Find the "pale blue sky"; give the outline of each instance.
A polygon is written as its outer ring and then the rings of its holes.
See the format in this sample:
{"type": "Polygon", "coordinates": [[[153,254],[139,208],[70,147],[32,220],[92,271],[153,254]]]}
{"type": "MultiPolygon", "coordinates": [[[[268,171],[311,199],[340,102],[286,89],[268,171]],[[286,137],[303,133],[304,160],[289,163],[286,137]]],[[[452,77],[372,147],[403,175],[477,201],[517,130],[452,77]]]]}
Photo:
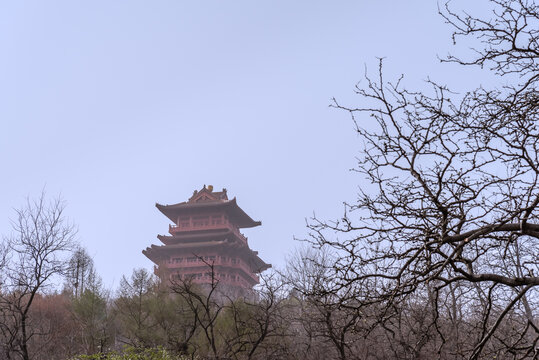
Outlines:
{"type": "MultiPolygon", "coordinates": [[[[97,269],[108,287],[117,287],[120,277],[135,268],[152,266],[140,252],[168,230],[168,220],[154,208],[155,202],[167,204],[183,201],[204,184],[212,184],[218,189],[226,187],[242,208],[264,226],[244,231],[253,247],[265,261],[281,267],[288,252],[297,245],[292,237],[305,237],[305,219],[315,212],[324,219],[338,218],[342,213],[342,201],[353,199],[358,186],[364,186],[361,176],[350,171],[360,146],[348,114],[328,107],[332,96],[351,106],[361,100],[353,95],[353,87],[362,77],[365,67],[376,71],[377,57],[385,57],[388,77],[404,73],[408,84],[421,87],[427,75],[461,89],[480,84],[480,73],[438,63],[436,56],[452,49],[449,28],[437,14],[437,1],[418,0],[396,1],[94,1],[43,1],[8,1],[0,3],[0,158],[2,173],[0,191],[0,233],[7,234],[14,207],[20,207],[26,195],[37,196],[44,185],[51,196],[61,193],[68,205],[67,213],[79,227],[78,238],[94,258],[97,269]]],[[[479,12],[484,1],[473,3],[479,12]]]]}

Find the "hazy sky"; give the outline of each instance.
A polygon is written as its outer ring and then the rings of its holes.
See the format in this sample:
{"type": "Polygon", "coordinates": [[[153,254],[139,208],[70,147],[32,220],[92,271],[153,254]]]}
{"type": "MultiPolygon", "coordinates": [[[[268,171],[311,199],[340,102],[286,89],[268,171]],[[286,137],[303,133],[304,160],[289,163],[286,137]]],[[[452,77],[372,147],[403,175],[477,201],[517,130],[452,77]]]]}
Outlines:
{"type": "MultiPolygon", "coordinates": [[[[361,175],[349,171],[361,146],[347,113],[329,108],[332,96],[353,107],[362,101],[353,92],[355,84],[362,79],[365,69],[376,71],[377,57],[385,57],[388,79],[405,73],[407,84],[421,88],[427,76],[460,89],[479,85],[481,73],[439,63],[437,56],[453,50],[449,28],[437,13],[437,2],[424,0],[390,1],[132,1],[4,1],[0,5],[0,234],[10,233],[9,220],[28,194],[36,197],[44,186],[51,197],[60,194],[67,201],[67,214],[79,227],[78,239],[88,249],[107,287],[116,287],[122,274],[130,274],[133,268],[153,265],[141,252],[168,231],[168,219],[155,208],[155,203],[170,204],[186,200],[206,183],[227,191],[253,219],[262,221],[263,226],[245,231],[251,245],[265,261],[282,268],[285,256],[298,244],[293,238],[306,236],[305,220],[315,212],[324,220],[341,217],[343,200],[353,201],[358,187],[365,185],[361,175]]],[[[475,10],[481,12],[482,1],[477,1],[475,10]]]]}

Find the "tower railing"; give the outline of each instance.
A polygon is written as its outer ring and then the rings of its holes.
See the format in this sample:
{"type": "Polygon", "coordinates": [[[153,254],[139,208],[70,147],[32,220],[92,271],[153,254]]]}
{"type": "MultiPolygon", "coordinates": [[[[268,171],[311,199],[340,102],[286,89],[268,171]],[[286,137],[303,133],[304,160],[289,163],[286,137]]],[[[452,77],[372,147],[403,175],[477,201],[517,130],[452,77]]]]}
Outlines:
{"type": "Polygon", "coordinates": [[[238,228],[229,223],[222,223],[220,224],[196,225],[182,226],[180,227],[176,225],[169,225],[169,233],[173,234],[177,234],[182,232],[208,230],[228,229],[238,236],[241,239],[247,243],[248,239],[240,232],[238,228]]]}
{"type": "MultiPolygon", "coordinates": [[[[255,272],[255,270],[244,262],[238,263],[233,263],[230,259],[227,261],[223,261],[219,258],[214,259],[208,263],[212,266],[216,266],[217,268],[221,268],[221,267],[227,271],[231,269],[241,270],[253,279],[258,281],[258,277],[255,272]]],[[[198,258],[194,261],[186,261],[186,258],[183,258],[181,262],[178,263],[170,261],[166,266],[169,269],[176,269],[186,271],[190,271],[195,268],[202,269],[207,269],[209,264],[205,262],[198,258]]]]}

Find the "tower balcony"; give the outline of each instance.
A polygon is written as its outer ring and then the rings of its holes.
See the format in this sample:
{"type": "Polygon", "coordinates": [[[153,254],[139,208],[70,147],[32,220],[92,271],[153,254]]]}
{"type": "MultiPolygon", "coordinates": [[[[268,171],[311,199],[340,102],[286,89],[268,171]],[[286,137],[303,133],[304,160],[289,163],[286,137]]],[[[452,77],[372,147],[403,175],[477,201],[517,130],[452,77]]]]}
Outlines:
{"type": "Polygon", "coordinates": [[[234,226],[229,223],[224,223],[226,224],[220,223],[222,224],[213,224],[197,225],[191,224],[179,226],[175,225],[169,225],[169,233],[173,235],[185,232],[190,232],[210,230],[227,230],[227,229],[231,231],[246,243],[248,242],[248,239],[240,232],[238,228],[234,226]]]}
{"type": "Polygon", "coordinates": [[[234,270],[241,271],[257,283],[259,280],[256,270],[239,259],[235,258],[228,258],[224,261],[222,256],[211,255],[207,256],[194,257],[196,256],[178,258],[177,261],[170,260],[161,265],[169,270],[179,271],[183,273],[195,270],[200,271],[206,271],[213,267],[216,272],[220,272],[229,273],[234,270]]]}

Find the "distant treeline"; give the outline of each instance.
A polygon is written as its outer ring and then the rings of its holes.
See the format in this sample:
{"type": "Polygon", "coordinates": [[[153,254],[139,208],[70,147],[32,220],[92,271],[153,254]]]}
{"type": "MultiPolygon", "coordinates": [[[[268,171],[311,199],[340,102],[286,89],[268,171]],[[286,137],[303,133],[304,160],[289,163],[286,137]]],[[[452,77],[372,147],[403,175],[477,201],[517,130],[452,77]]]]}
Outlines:
{"type": "MultiPolygon", "coordinates": [[[[164,283],[145,269],[137,269],[128,277],[123,277],[117,290],[112,292],[104,289],[90,257],[84,249],[78,248],[65,264],[64,283],[62,292],[36,292],[25,316],[26,352],[28,359],[42,360],[67,359],[152,359],[156,360],[177,359],[429,359],[433,357],[444,359],[459,358],[475,346],[476,337],[483,329],[483,318],[474,311],[474,303],[453,302],[450,292],[444,309],[437,309],[426,286],[421,293],[389,308],[379,304],[363,304],[344,293],[324,291],[331,282],[332,257],[323,251],[304,248],[289,258],[287,268],[280,272],[262,274],[260,286],[241,294],[220,285],[217,279],[211,284],[198,285],[187,279],[164,283]]],[[[27,305],[30,295],[21,290],[1,293],[1,358],[24,359],[20,309],[27,305]]],[[[512,313],[498,339],[490,342],[486,350],[490,354],[505,354],[505,342],[513,336],[513,326],[527,321],[517,313],[512,313]]],[[[208,263],[208,271],[213,271],[212,265],[208,263]]]]}

